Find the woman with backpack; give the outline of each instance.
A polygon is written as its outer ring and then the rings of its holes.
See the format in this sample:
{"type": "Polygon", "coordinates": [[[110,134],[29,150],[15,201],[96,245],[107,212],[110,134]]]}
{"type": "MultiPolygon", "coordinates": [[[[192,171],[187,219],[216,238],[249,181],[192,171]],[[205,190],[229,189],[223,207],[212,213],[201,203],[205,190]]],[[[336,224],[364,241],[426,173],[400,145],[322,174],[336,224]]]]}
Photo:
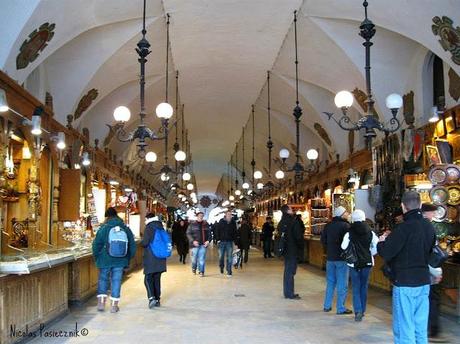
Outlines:
{"type": "Polygon", "coordinates": [[[164,231],[163,225],[159,218],[152,213],[148,213],[146,216],[146,226],[141,244],[144,248],[143,256],[144,276],[144,283],[146,288],[148,299],[148,305],[151,310],[154,307],[160,307],[161,285],[161,274],[166,271],[166,258],[157,258],[153,253],[150,246],[154,239],[157,231],[164,231]]]}
{"type": "Polygon", "coordinates": [[[119,306],[121,285],[124,269],[128,267],[130,260],[134,257],[136,250],[136,246],[133,234],[118,215],[115,209],[110,206],[105,213],[106,220],[97,233],[92,245],[93,255],[96,261],[96,265],[99,270],[97,296],[98,300],[97,311],[104,311],[110,285],[112,303],[111,312],[115,313],[119,311],[119,306]]]}
{"type": "Polygon", "coordinates": [[[349,231],[344,236],[341,246],[343,250],[347,249],[349,245],[353,245],[356,256],[356,263],[348,263],[352,282],[353,300],[353,307],[355,315],[355,321],[361,321],[366,311],[368,284],[369,277],[371,269],[374,264],[374,260],[373,256],[377,253],[377,248],[378,238],[365,221],[366,219],[364,211],[357,209],[351,214],[352,222],[349,231]]]}

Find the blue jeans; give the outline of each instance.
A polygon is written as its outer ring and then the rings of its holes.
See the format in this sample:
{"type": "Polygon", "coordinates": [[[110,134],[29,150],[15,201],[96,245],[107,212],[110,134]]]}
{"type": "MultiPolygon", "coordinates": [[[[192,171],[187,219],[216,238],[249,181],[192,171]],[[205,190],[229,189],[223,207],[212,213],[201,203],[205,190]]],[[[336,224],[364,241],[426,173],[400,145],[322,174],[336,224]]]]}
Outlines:
{"type": "Polygon", "coordinates": [[[427,337],[427,331],[429,308],[429,300],[430,284],[418,287],[403,287],[393,286],[393,331],[395,344],[426,344],[428,340],[427,337]]]}
{"type": "Polygon", "coordinates": [[[192,270],[195,272],[197,269],[198,266],[198,272],[204,273],[205,271],[205,267],[206,253],[207,249],[204,245],[200,245],[197,247],[193,247],[191,252],[192,270]]]}
{"type": "Polygon", "coordinates": [[[226,262],[226,269],[228,274],[231,275],[232,273],[232,264],[233,242],[229,241],[221,241],[219,244],[219,265],[222,270],[224,267],[224,261],[226,256],[227,261],[226,262]]]}
{"type": "Polygon", "coordinates": [[[337,286],[337,301],[336,303],[337,313],[342,313],[346,310],[345,303],[347,297],[348,285],[348,267],[345,261],[326,261],[326,274],[327,284],[324,302],[324,308],[328,309],[332,308],[332,303],[334,295],[334,292],[337,286]]]}
{"type": "Polygon", "coordinates": [[[371,267],[366,267],[358,270],[354,268],[349,268],[350,272],[352,284],[353,300],[353,307],[354,313],[365,313],[366,309],[369,278],[371,267]]]}
{"type": "Polygon", "coordinates": [[[111,299],[117,301],[120,299],[120,295],[121,285],[123,273],[123,267],[114,267],[110,268],[103,268],[99,269],[98,284],[98,288],[97,292],[98,296],[107,296],[108,289],[110,283],[111,295],[111,299]]]}

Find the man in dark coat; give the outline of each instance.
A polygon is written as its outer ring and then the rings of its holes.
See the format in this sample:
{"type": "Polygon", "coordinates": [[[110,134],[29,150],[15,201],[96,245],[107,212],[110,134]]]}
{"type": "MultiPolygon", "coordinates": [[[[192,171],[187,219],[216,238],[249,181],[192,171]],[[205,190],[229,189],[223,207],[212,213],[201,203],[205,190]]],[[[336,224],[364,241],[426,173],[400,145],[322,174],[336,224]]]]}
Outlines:
{"type": "Polygon", "coordinates": [[[380,237],[377,247],[378,252],[390,267],[392,272],[393,292],[393,331],[395,343],[428,343],[427,333],[429,306],[430,274],[428,265],[431,251],[436,241],[435,231],[431,223],[424,219],[420,208],[421,204],[420,195],[414,191],[406,191],[402,197],[402,207],[404,214],[404,222],[400,224],[389,234],[385,234],[380,237]]]}
{"type": "Polygon", "coordinates": [[[166,258],[157,258],[152,252],[149,246],[154,239],[156,230],[163,230],[163,223],[152,213],[146,214],[146,226],[141,244],[144,248],[143,256],[144,276],[144,282],[147,292],[149,304],[149,308],[160,307],[161,285],[161,274],[166,271],[166,258]]]}
{"type": "Polygon", "coordinates": [[[337,287],[336,314],[350,314],[353,312],[345,307],[345,302],[347,297],[349,269],[346,263],[341,256],[342,250],[341,245],[344,235],[348,232],[349,224],[347,220],[348,214],[344,207],[340,206],[334,210],[334,216],[331,222],[327,224],[321,234],[321,241],[326,249],[327,256],[326,267],[326,277],[327,283],[323,309],[325,313],[331,311],[335,290],[337,287]]]}
{"type": "Polygon", "coordinates": [[[241,225],[238,231],[237,240],[238,246],[242,252],[242,256],[243,258],[241,261],[240,266],[242,267],[244,261],[245,265],[248,261],[248,254],[250,246],[252,234],[252,227],[250,223],[247,218],[243,218],[241,224],[241,225]]]}
{"type": "Polygon", "coordinates": [[[282,214],[282,218],[278,225],[278,232],[285,237],[285,242],[284,261],[285,265],[284,272],[283,287],[284,297],[287,299],[293,299],[297,300],[301,298],[299,295],[294,293],[294,277],[296,273],[298,259],[300,251],[302,248],[302,241],[303,239],[302,230],[298,222],[295,218],[292,209],[286,204],[281,207],[282,214]]]}
{"type": "Polygon", "coordinates": [[[272,241],[273,233],[275,229],[273,223],[272,218],[268,216],[265,223],[264,223],[262,228],[263,242],[264,258],[273,258],[272,253],[272,241]]]}
{"type": "Polygon", "coordinates": [[[227,260],[226,264],[227,276],[230,277],[232,276],[232,262],[233,244],[236,240],[237,232],[237,228],[231,211],[226,211],[224,218],[220,220],[216,227],[216,231],[217,239],[219,250],[219,261],[220,271],[222,275],[224,271],[224,262],[225,256],[227,260]]]}
{"type": "Polygon", "coordinates": [[[188,253],[189,247],[188,239],[186,235],[187,225],[184,219],[180,219],[176,222],[175,222],[172,228],[172,240],[174,245],[175,245],[181,262],[184,264],[186,263],[186,257],[188,253]]]}

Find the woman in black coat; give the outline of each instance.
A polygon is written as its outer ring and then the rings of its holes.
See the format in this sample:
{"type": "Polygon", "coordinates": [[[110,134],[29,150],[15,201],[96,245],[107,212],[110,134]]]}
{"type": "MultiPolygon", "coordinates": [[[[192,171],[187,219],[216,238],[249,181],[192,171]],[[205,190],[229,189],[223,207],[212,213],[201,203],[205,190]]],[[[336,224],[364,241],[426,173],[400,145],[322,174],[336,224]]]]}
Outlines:
{"type": "Polygon", "coordinates": [[[172,240],[177,250],[180,260],[184,264],[186,264],[186,257],[188,253],[189,249],[189,244],[188,239],[186,235],[186,232],[188,225],[184,220],[180,219],[179,221],[175,222],[172,228],[172,240]]]}
{"type": "Polygon", "coordinates": [[[146,214],[146,226],[141,244],[144,248],[143,256],[144,276],[145,274],[144,282],[147,292],[149,303],[149,308],[158,307],[160,306],[161,287],[161,274],[166,271],[166,258],[158,258],[154,256],[149,246],[153,240],[157,229],[163,229],[163,223],[152,213],[146,214]]]}
{"type": "Polygon", "coordinates": [[[245,265],[248,261],[248,254],[251,242],[252,232],[252,227],[248,220],[249,219],[243,218],[238,233],[237,241],[237,245],[240,249],[242,252],[243,258],[241,261],[241,267],[243,263],[244,260],[245,265]]]}

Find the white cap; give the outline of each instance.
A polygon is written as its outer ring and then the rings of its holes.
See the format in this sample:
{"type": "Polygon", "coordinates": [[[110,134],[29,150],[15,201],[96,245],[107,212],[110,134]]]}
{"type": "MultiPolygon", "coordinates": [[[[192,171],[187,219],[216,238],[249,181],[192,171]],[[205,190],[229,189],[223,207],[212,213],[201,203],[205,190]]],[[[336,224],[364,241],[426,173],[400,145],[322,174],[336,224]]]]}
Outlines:
{"type": "Polygon", "coordinates": [[[334,213],[334,217],[341,217],[346,211],[346,209],[342,206],[338,206],[340,207],[335,208],[334,213]]]}
{"type": "Polygon", "coordinates": [[[366,218],[364,211],[360,210],[361,209],[357,209],[352,213],[351,218],[352,216],[352,222],[363,222],[367,219],[366,218]]]}

